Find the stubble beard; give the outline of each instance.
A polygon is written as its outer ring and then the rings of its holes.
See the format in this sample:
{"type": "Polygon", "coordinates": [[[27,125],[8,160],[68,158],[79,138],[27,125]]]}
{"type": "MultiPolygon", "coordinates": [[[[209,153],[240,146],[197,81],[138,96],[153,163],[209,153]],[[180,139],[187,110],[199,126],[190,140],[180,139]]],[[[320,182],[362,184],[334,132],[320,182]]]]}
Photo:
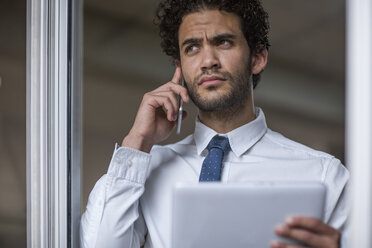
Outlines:
{"type": "MultiPolygon", "coordinates": [[[[234,75],[228,72],[224,72],[212,71],[205,73],[197,77],[191,85],[186,83],[186,87],[187,87],[190,98],[200,111],[209,113],[216,112],[235,113],[241,109],[242,109],[248,98],[250,94],[251,86],[251,82],[250,78],[251,72],[249,65],[245,71],[239,72],[234,75]],[[213,99],[204,98],[204,100],[199,93],[197,88],[199,80],[202,76],[211,74],[223,77],[226,81],[223,82],[230,84],[229,92],[225,92],[218,97],[214,97],[213,99]]],[[[217,87],[210,87],[206,90],[211,91],[211,92],[216,90],[217,87]]]]}

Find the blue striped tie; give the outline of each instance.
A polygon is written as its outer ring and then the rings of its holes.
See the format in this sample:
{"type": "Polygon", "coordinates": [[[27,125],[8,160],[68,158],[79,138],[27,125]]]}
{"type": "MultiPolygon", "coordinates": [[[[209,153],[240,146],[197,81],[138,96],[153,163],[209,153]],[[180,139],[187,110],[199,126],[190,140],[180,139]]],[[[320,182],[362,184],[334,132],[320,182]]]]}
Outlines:
{"type": "Polygon", "coordinates": [[[230,149],[229,141],[227,137],[223,137],[217,135],[212,138],[207,147],[209,152],[206,158],[204,159],[200,175],[199,182],[210,181],[220,181],[221,177],[221,171],[222,161],[225,153],[227,153],[230,149]]]}

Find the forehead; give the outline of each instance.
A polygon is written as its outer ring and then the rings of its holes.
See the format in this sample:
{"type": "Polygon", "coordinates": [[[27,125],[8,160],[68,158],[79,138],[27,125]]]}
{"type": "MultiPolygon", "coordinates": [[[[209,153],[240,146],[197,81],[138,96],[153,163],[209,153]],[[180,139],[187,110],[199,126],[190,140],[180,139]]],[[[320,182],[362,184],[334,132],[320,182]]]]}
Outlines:
{"type": "Polygon", "coordinates": [[[241,30],[240,19],[236,14],[218,10],[206,10],[204,11],[196,12],[186,15],[183,19],[179,29],[179,41],[189,38],[194,37],[214,36],[223,33],[229,33],[237,35],[243,35],[241,30]]]}

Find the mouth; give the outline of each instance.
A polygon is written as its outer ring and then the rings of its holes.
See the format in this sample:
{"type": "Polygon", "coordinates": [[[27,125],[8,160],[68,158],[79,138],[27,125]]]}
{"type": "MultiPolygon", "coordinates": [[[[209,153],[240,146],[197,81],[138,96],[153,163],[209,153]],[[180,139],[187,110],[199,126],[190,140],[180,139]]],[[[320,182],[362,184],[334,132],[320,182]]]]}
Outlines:
{"type": "Polygon", "coordinates": [[[207,75],[202,77],[198,84],[200,86],[213,86],[222,82],[226,80],[225,78],[214,75],[207,75]]]}

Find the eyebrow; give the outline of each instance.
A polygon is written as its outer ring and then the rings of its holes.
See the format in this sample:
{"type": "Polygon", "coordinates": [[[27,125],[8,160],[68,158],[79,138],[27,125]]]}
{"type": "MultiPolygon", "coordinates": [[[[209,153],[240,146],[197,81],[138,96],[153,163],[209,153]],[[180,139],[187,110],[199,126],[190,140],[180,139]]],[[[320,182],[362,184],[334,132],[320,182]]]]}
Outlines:
{"type": "Polygon", "coordinates": [[[200,38],[189,38],[185,40],[184,40],[181,47],[184,47],[185,45],[198,43],[202,41],[204,39],[200,38]]]}
{"type": "MultiPolygon", "coordinates": [[[[220,34],[215,36],[210,39],[212,43],[216,41],[219,41],[225,39],[236,39],[237,36],[232,34],[224,33],[226,34],[220,34]]],[[[199,43],[204,39],[200,38],[189,38],[185,40],[184,40],[181,47],[183,47],[188,44],[192,44],[199,43]]]]}

